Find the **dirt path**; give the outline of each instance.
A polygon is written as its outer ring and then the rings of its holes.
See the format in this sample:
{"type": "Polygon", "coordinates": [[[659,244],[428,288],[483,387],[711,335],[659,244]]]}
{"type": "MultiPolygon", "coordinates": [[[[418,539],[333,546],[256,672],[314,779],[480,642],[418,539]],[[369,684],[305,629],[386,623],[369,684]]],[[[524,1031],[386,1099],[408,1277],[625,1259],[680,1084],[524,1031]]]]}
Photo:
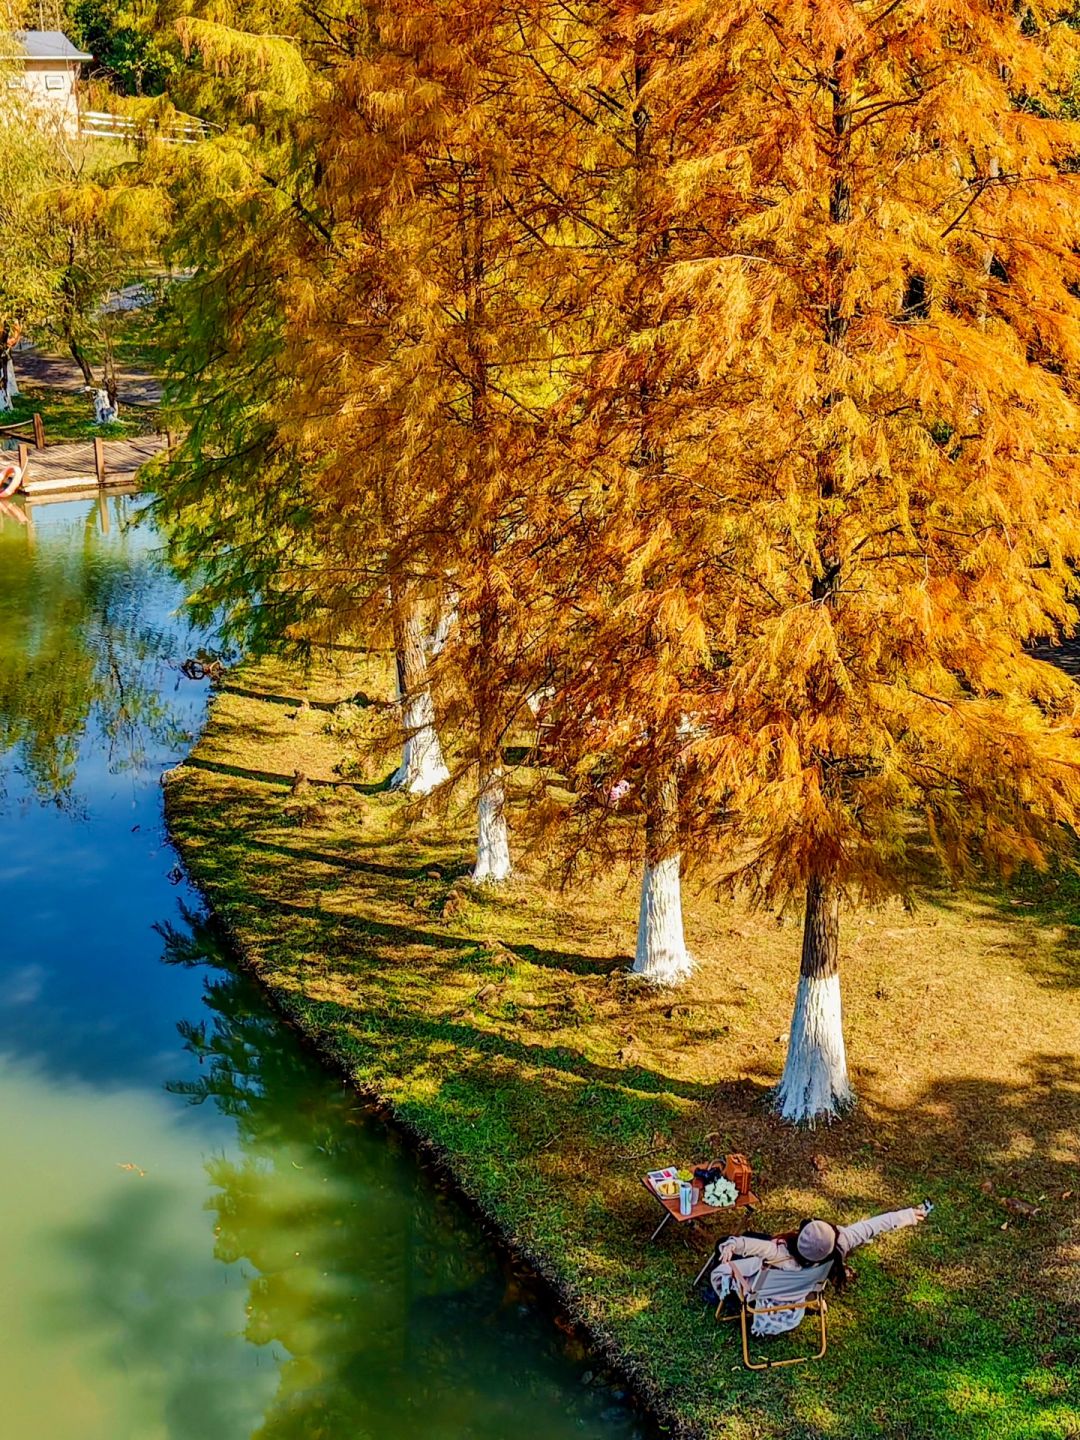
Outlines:
{"type": "MultiPolygon", "coordinates": [[[[17,381],[21,386],[25,383],[76,393],[85,389],[85,382],[79,369],[71,358],[53,353],[44,352],[34,347],[15,350],[14,362],[17,381]]],[[[128,404],[153,406],[160,404],[162,396],[161,383],[157,378],[143,371],[127,369],[119,374],[119,399],[128,404]]]]}

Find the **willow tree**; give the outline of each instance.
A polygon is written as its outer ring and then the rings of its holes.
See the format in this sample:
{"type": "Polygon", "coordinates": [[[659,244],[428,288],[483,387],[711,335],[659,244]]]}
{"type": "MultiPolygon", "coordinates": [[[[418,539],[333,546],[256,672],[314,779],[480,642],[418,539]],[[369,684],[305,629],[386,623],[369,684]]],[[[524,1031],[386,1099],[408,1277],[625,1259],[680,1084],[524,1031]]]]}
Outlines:
{"type": "MultiPolygon", "coordinates": [[[[20,81],[12,81],[6,95],[0,168],[0,200],[5,226],[4,264],[0,270],[0,409],[11,409],[9,396],[17,393],[9,355],[23,329],[48,330],[68,349],[88,385],[95,383],[93,352],[102,346],[108,322],[100,307],[112,290],[157,258],[168,215],[167,200],[157,182],[155,153],[120,158],[74,136],[59,140],[27,98],[20,81]]],[[[13,67],[0,62],[0,77],[13,67]]]]}
{"type": "Polygon", "coordinates": [[[0,269],[0,412],[12,409],[11,397],[18,393],[10,355],[25,325],[43,322],[50,312],[54,294],[55,274],[44,245],[46,219],[40,200],[48,169],[48,142],[45,133],[28,121],[24,108],[13,103],[9,89],[9,114],[0,155],[0,206],[5,218],[5,263],[0,269]]]}
{"type": "Polygon", "coordinates": [[[43,249],[54,276],[54,297],[46,323],[71,354],[88,387],[102,382],[114,395],[115,377],[104,301],[131,278],[158,263],[168,224],[168,197],[160,183],[161,146],[152,146],[137,160],[103,165],[92,140],[52,149],[47,183],[38,191],[43,249]],[[95,375],[95,352],[104,352],[95,375]]]}
{"type": "Polygon", "coordinates": [[[170,80],[170,97],[216,127],[202,143],[177,149],[170,186],[176,220],[168,258],[189,277],[170,290],[165,325],[170,359],[166,398],[183,439],[157,475],[158,508],[175,564],[193,582],[192,606],[203,615],[216,615],[235,639],[255,650],[305,642],[309,627],[324,616],[319,588],[320,558],[311,533],[310,497],[317,483],[318,459],[300,449],[284,421],[295,386],[295,358],[289,350],[287,299],[298,278],[297,255],[306,231],[327,226],[313,206],[314,165],[300,135],[319,93],[327,33],[298,9],[239,2],[227,8],[164,4],[158,7],[162,31],[172,35],[177,63],[170,80]]]}
{"type": "Polygon", "coordinates": [[[703,408],[711,391],[716,407],[702,477],[718,477],[728,517],[721,563],[731,600],[718,638],[727,659],[690,758],[712,798],[702,822],[737,821],[745,861],[737,870],[769,904],[800,896],[804,907],[802,961],[778,1109],[793,1121],[832,1115],[853,1101],[843,1037],[838,966],[840,900],[907,889],[918,813],[942,864],[959,877],[1072,853],[1080,807],[1080,719],[1075,686],[1026,647],[1076,623],[1074,563],[1080,555],[1080,178],[1080,128],[1059,118],[1076,66],[1076,38],[1053,6],[954,0],[870,7],[852,0],[786,0],[766,8],[741,0],[699,15],[680,79],[684,117],[696,140],[668,177],[686,216],[713,236],[712,253],[668,272],[669,300],[694,305],[703,408]],[[735,415],[726,401],[733,382],[744,385],[745,406],[735,415]]]}

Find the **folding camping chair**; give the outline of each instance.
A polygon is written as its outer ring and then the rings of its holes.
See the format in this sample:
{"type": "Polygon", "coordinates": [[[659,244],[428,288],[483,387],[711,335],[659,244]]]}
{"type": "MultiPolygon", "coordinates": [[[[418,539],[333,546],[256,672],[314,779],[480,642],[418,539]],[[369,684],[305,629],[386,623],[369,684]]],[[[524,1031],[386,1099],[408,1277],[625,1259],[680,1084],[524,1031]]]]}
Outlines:
{"type": "Polygon", "coordinates": [[[757,1370],[787,1366],[822,1358],[827,1350],[826,1305],[824,1294],[832,1264],[831,1259],[817,1266],[793,1269],[762,1265],[756,1274],[742,1281],[737,1268],[733,1269],[733,1292],[739,1302],[738,1315],[723,1314],[724,1301],[716,1308],[717,1320],[741,1320],[743,1362],[748,1369],[757,1370]],[[749,1352],[750,1328],[755,1315],[773,1313],[792,1309],[801,1309],[818,1313],[820,1326],[820,1349],[815,1353],[777,1360],[764,1359],[756,1363],[751,1360],[749,1352]]]}

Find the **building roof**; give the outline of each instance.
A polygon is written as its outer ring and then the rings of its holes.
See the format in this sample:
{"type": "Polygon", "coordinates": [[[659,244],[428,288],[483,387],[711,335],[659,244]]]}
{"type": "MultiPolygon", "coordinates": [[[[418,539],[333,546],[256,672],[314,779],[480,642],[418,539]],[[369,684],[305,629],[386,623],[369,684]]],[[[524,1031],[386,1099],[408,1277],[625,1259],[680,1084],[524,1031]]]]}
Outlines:
{"type": "Polygon", "coordinates": [[[2,58],[13,59],[30,59],[42,61],[89,62],[95,57],[77,49],[61,31],[17,31],[11,35],[15,46],[2,58]]]}

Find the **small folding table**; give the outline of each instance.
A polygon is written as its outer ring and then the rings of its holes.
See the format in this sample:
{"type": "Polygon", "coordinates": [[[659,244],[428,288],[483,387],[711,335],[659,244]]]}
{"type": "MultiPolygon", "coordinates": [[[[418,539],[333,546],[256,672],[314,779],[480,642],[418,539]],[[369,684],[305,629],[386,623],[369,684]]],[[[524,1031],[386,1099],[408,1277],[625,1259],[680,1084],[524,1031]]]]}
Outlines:
{"type": "MultiPolygon", "coordinates": [[[[646,1175],[641,1182],[648,1193],[664,1211],[664,1215],[650,1237],[650,1243],[656,1240],[669,1222],[674,1221],[679,1224],[689,1224],[714,1218],[730,1209],[745,1208],[750,1214],[759,1203],[758,1198],[753,1192],[740,1193],[730,1206],[716,1206],[708,1204],[702,1199],[698,1200],[687,1214],[681,1214],[678,1195],[667,1197],[660,1195],[646,1175]]],[[[695,1280],[696,1285],[708,1264],[706,1260],[706,1265],[695,1280]]],[[[702,1166],[690,1168],[720,1168],[702,1166]]]]}

